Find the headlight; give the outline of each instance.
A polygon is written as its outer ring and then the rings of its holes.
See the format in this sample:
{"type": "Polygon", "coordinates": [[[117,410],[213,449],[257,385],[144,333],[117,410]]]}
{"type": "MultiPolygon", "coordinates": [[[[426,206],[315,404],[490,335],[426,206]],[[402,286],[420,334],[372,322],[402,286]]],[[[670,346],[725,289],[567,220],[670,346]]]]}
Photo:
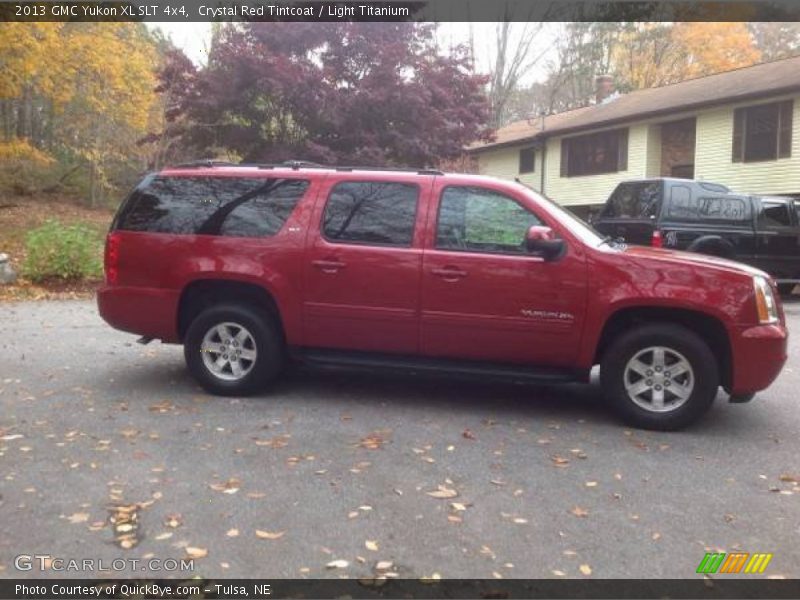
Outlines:
{"type": "Polygon", "coordinates": [[[754,284],[756,305],[758,314],[759,322],[763,324],[775,323],[779,321],[778,308],[776,300],[771,287],[765,278],[760,276],[754,276],[754,284]]]}

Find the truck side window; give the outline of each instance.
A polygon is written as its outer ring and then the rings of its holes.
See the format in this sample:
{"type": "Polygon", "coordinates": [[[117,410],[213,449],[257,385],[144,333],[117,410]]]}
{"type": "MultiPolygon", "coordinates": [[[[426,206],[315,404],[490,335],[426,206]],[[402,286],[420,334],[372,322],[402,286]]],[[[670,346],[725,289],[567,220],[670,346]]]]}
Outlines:
{"type": "Polygon", "coordinates": [[[760,225],[767,227],[776,227],[791,226],[791,219],[787,203],[769,202],[762,202],[762,211],[759,219],[760,225]]]}
{"type": "Polygon", "coordinates": [[[437,226],[436,247],[440,249],[498,253],[525,254],[525,238],[529,227],[543,224],[537,217],[511,198],[492,190],[476,187],[465,187],[452,186],[445,188],[441,198],[437,226]]]}
{"type": "Polygon", "coordinates": [[[602,214],[603,217],[618,218],[647,218],[657,216],[661,198],[661,182],[637,182],[618,185],[606,205],[602,214]]]}
{"type": "Polygon", "coordinates": [[[346,243],[408,247],[412,244],[419,191],[418,186],[404,183],[368,181],[364,182],[346,181],[336,185],[331,192],[326,205],[323,217],[322,230],[323,235],[328,241],[346,243]]]}

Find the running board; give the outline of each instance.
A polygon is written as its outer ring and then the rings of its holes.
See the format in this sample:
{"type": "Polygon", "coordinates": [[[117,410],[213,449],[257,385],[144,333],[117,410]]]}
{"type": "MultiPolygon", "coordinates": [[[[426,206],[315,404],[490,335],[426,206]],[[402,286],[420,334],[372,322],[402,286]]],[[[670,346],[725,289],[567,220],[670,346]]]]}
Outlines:
{"type": "Polygon", "coordinates": [[[484,380],[488,379],[513,380],[534,383],[557,383],[583,381],[588,379],[587,373],[573,369],[565,369],[550,367],[532,367],[510,364],[399,355],[320,349],[299,349],[294,354],[300,360],[314,366],[325,367],[338,367],[377,370],[401,371],[433,375],[445,375],[484,380]]]}

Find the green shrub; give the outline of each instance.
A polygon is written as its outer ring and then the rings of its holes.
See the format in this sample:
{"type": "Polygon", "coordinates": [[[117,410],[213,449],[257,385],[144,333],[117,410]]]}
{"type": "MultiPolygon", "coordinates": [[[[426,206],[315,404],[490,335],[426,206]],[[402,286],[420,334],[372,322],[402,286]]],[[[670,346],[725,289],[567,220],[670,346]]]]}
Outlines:
{"type": "Polygon", "coordinates": [[[22,271],[24,276],[34,282],[39,282],[50,279],[73,280],[99,278],[102,274],[102,262],[103,244],[102,237],[96,229],[84,223],[78,223],[71,225],[64,225],[54,220],[48,220],[45,224],[29,232],[26,237],[26,255],[22,271]]]}

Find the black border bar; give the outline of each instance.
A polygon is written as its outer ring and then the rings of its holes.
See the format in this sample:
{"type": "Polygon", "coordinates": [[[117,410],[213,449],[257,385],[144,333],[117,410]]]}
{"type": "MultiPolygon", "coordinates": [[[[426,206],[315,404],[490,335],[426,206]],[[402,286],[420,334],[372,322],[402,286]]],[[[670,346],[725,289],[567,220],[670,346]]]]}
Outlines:
{"type": "Polygon", "coordinates": [[[624,0],[349,0],[132,0],[117,2],[82,0],[0,0],[0,21],[135,21],[158,22],[288,21],[309,22],[374,21],[481,22],[516,21],[552,22],[577,21],[633,22],[640,21],[800,21],[800,4],[795,0],[664,0],[660,1],[624,0]]]}
{"type": "Polygon", "coordinates": [[[690,579],[574,579],[568,580],[548,579],[542,580],[520,579],[458,579],[436,580],[404,579],[223,579],[109,579],[105,580],[69,579],[0,579],[0,598],[17,600],[60,599],[66,600],[134,598],[150,599],[189,598],[225,599],[294,598],[308,598],[331,599],[345,597],[356,599],[384,598],[435,599],[465,598],[470,599],[554,598],[649,599],[674,598],[727,599],[738,598],[791,599],[800,597],[800,579],[757,579],[746,576],[712,579],[698,577],[690,579]],[[184,593],[178,593],[178,588],[184,588],[184,593]]]}

